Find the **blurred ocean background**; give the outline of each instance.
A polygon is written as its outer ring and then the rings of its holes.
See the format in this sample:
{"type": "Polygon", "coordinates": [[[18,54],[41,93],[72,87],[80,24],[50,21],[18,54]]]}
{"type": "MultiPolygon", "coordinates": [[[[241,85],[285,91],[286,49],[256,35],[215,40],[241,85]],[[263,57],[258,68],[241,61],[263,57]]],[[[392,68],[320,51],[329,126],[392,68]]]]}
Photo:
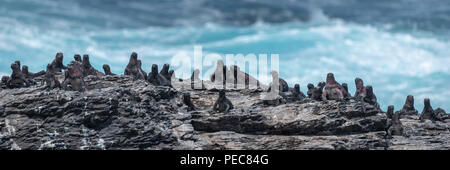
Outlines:
{"type": "Polygon", "coordinates": [[[390,104],[395,105],[395,110],[400,110],[408,94],[415,95],[415,107],[422,112],[424,98],[429,97],[434,108],[440,107],[450,112],[450,0],[277,0],[110,0],[0,0],[0,75],[10,75],[10,63],[19,59],[23,65],[28,65],[32,72],[43,70],[59,51],[63,52],[65,65],[72,60],[75,53],[90,54],[92,65],[102,72],[102,64],[109,64],[114,73],[122,74],[131,53],[135,50],[143,62],[143,69],[148,72],[152,63],[160,64],[169,63],[172,57],[179,52],[193,53],[193,45],[203,45],[203,53],[236,54],[260,53],[280,54],[280,76],[290,84],[300,83],[302,92],[306,92],[306,83],[324,81],[328,72],[333,72],[338,82],[348,84],[351,95],[355,92],[354,77],[361,77],[367,85],[372,85],[383,110],[390,104]]]}

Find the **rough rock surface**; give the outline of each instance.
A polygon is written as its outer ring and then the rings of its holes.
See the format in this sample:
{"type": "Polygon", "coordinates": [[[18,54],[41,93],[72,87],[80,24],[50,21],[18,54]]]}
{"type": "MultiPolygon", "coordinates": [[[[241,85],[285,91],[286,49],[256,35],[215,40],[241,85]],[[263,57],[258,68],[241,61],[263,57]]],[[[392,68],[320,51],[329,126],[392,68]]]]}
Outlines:
{"type": "MultiPolygon", "coordinates": [[[[84,79],[91,90],[85,92],[65,91],[57,89],[48,91],[41,85],[17,89],[1,89],[0,95],[0,149],[106,149],[259,149],[361,149],[380,150],[421,149],[450,149],[450,137],[449,118],[442,122],[419,121],[419,116],[406,116],[401,119],[406,135],[387,137],[386,132],[387,117],[384,112],[366,103],[354,100],[320,102],[307,99],[297,102],[268,106],[263,104],[260,90],[227,90],[227,96],[235,107],[227,113],[215,113],[211,109],[218,96],[217,90],[178,90],[167,87],[154,86],[142,80],[135,80],[128,76],[109,76],[101,77],[89,76],[84,79]],[[197,111],[187,112],[187,106],[183,105],[183,92],[189,92],[197,111]]],[[[62,75],[56,75],[61,81],[62,75]]]]}

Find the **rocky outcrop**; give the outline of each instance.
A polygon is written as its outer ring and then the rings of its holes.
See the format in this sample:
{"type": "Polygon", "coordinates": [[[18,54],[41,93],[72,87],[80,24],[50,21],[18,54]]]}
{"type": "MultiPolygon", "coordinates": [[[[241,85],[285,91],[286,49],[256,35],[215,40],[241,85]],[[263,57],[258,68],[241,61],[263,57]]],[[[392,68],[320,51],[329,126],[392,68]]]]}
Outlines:
{"type": "MultiPolygon", "coordinates": [[[[389,120],[383,111],[367,103],[352,99],[340,101],[329,100],[325,102],[306,99],[300,101],[274,105],[267,105],[262,103],[262,90],[227,90],[227,97],[235,107],[227,113],[218,113],[210,110],[218,96],[217,90],[207,88],[203,90],[177,90],[173,88],[153,85],[144,80],[136,80],[132,77],[115,75],[102,77],[90,76],[84,78],[90,90],[83,92],[58,90],[60,89],[47,90],[42,84],[26,88],[0,90],[0,108],[0,149],[100,149],[253,149],[372,149],[376,150],[421,149],[450,149],[449,118],[439,121],[426,120],[420,123],[418,115],[410,115],[401,119],[404,129],[404,136],[387,136],[386,127],[389,120]],[[187,111],[189,107],[183,104],[183,95],[189,92],[196,111],[187,111]]],[[[55,76],[63,80],[62,73],[55,76]]],[[[43,77],[35,77],[37,83],[43,77]]]]}
{"type": "Polygon", "coordinates": [[[372,107],[370,110],[368,105],[351,100],[347,102],[339,102],[331,101],[327,103],[323,103],[314,101],[310,101],[305,103],[291,103],[280,105],[273,107],[256,106],[247,108],[236,109],[229,113],[205,113],[195,114],[197,118],[192,120],[192,124],[196,130],[208,132],[229,131],[246,134],[279,135],[337,135],[378,131],[384,131],[386,124],[386,117],[379,111],[372,107]],[[366,112],[363,111],[363,105],[367,105],[366,112]]]}

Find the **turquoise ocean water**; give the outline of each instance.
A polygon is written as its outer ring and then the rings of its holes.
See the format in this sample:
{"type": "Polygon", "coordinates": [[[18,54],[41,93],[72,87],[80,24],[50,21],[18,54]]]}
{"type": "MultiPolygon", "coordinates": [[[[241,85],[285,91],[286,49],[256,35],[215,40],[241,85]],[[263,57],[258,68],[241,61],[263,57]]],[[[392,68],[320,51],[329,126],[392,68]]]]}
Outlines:
{"type": "Polygon", "coordinates": [[[415,105],[418,110],[422,110],[424,98],[429,97],[434,108],[440,107],[450,112],[450,30],[450,2],[434,0],[424,1],[415,0],[381,1],[356,0],[316,1],[299,0],[279,1],[224,1],[189,0],[149,1],[134,0],[128,1],[102,0],[95,1],[79,0],[0,0],[0,75],[10,75],[10,63],[18,59],[33,72],[43,70],[59,50],[64,53],[66,65],[73,58],[73,54],[89,53],[93,66],[100,70],[103,64],[109,64],[113,72],[122,74],[131,52],[136,51],[143,62],[143,68],[148,72],[152,63],[158,64],[169,63],[173,56],[179,52],[193,53],[194,45],[202,45],[204,53],[235,54],[240,53],[244,54],[253,53],[279,54],[280,62],[280,76],[292,85],[298,82],[305,93],[307,83],[315,83],[325,80],[326,74],[332,71],[340,83],[348,82],[350,93],[354,93],[354,77],[361,77],[367,85],[372,85],[379,102],[384,110],[392,103],[399,110],[410,93],[416,97],[415,105]]]}

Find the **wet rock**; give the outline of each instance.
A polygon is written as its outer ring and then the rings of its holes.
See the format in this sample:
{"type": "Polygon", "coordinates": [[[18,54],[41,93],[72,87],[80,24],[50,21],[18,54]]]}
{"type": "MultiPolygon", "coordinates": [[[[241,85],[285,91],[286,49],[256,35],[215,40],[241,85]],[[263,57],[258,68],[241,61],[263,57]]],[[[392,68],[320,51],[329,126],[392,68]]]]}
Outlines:
{"type": "Polygon", "coordinates": [[[258,108],[250,111],[258,114],[245,113],[233,111],[227,114],[205,114],[198,119],[191,120],[195,130],[208,132],[227,131],[232,131],[245,134],[259,134],[282,135],[319,135],[348,134],[362,132],[382,131],[386,125],[386,119],[384,115],[376,112],[372,115],[367,115],[360,111],[346,108],[356,108],[355,103],[351,103],[340,105],[341,103],[326,104],[318,102],[313,103],[297,104],[290,104],[280,105],[275,107],[262,109],[258,108]],[[352,112],[356,112],[357,116],[352,112]]]}
{"type": "MultiPolygon", "coordinates": [[[[301,101],[264,104],[264,90],[246,90],[226,89],[226,98],[235,106],[227,112],[219,113],[211,110],[218,96],[217,90],[200,89],[194,90],[173,88],[165,86],[155,86],[145,80],[135,80],[134,76],[120,75],[110,75],[100,77],[94,76],[85,77],[86,86],[93,88],[85,92],[54,89],[46,90],[44,85],[13,89],[1,89],[0,94],[0,125],[0,149],[51,150],[70,149],[74,150],[145,149],[290,149],[328,150],[333,149],[395,150],[402,149],[449,149],[450,130],[448,124],[448,117],[442,109],[433,110],[440,113],[444,121],[418,121],[420,115],[412,115],[401,118],[404,135],[387,137],[387,125],[390,119],[387,115],[373,104],[351,98],[340,101],[330,100],[326,102],[306,98],[301,101]],[[185,93],[190,93],[190,103],[195,106],[196,110],[188,110],[182,99],[185,93]]],[[[55,77],[62,79],[64,75],[55,73],[55,77]]],[[[285,99],[281,94],[279,99],[285,99]]]]}

